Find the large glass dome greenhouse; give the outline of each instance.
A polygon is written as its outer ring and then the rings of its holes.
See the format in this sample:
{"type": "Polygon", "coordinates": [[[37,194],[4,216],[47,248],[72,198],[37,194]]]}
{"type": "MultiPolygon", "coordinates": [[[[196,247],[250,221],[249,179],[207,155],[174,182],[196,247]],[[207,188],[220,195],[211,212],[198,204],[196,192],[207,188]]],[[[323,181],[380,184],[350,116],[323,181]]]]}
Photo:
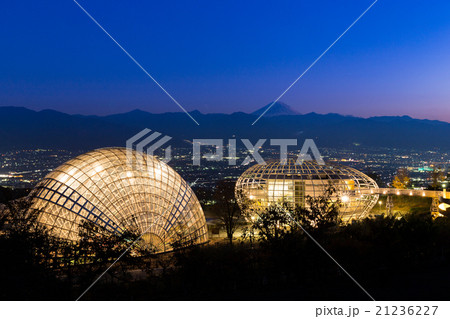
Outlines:
{"type": "Polygon", "coordinates": [[[129,149],[121,148],[106,148],[92,151],[70,160],[57,168],[45,177],[34,190],[35,199],[31,208],[41,211],[39,221],[48,227],[52,234],[58,237],[74,241],[78,239],[79,224],[84,220],[89,220],[110,232],[118,234],[128,229],[138,230],[144,242],[157,252],[167,251],[175,241],[184,240],[193,244],[207,242],[207,228],[204,213],[195,195],[190,187],[171,167],[152,156],[129,149]]]}
{"type": "Polygon", "coordinates": [[[348,222],[353,219],[365,218],[378,200],[377,190],[378,186],[375,181],[368,176],[355,169],[335,164],[320,165],[313,161],[305,161],[301,164],[296,164],[295,160],[289,159],[284,163],[277,161],[252,166],[241,175],[236,184],[236,195],[240,204],[244,199],[248,199],[254,209],[265,208],[274,203],[285,202],[307,208],[307,196],[316,197],[322,195],[331,182],[336,189],[333,200],[340,199],[342,204],[340,215],[344,222],[348,222]]]}

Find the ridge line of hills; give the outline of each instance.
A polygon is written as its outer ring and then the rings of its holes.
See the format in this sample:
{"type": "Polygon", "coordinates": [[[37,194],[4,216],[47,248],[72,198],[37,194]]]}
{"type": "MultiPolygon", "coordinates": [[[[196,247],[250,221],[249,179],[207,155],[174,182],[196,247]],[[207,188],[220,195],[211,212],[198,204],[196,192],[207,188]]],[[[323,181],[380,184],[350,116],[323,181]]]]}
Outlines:
{"type": "Polygon", "coordinates": [[[408,116],[380,116],[364,118],[333,113],[325,114],[310,113],[300,114],[284,103],[277,103],[252,127],[251,123],[268,107],[266,106],[252,113],[237,112],[230,114],[217,113],[205,114],[198,111],[190,112],[201,125],[197,126],[184,112],[163,113],[157,114],[139,110],[103,116],[89,115],[71,115],[53,110],[34,111],[23,107],[0,107],[0,150],[48,148],[52,149],[85,150],[109,146],[124,146],[127,139],[146,127],[172,137],[172,146],[187,145],[185,141],[197,138],[246,138],[256,140],[260,138],[295,138],[300,139],[313,138],[319,147],[351,147],[358,145],[369,147],[391,147],[429,150],[433,148],[439,148],[443,151],[450,151],[450,123],[434,120],[426,120],[414,119],[408,116]]]}

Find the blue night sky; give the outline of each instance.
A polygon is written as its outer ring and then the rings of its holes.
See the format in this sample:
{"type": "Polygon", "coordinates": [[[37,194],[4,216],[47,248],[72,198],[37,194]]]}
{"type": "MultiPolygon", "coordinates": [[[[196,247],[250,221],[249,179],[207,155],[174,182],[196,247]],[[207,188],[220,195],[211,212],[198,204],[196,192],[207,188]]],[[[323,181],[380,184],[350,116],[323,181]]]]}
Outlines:
{"type": "MultiPolygon", "coordinates": [[[[114,1],[79,0],[80,4],[188,110],[197,109],[204,113],[217,112],[229,113],[237,111],[251,112],[275,99],[370,5],[372,0],[246,1],[114,1]]],[[[366,117],[377,115],[409,115],[413,117],[450,121],[450,1],[402,1],[380,0],[281,100],[300,112],[337,113],[366,117]]],[[[0,105],[23,106],[38,110],[49,108],[69,113],[92,114],[106,114],[130,111],[137,108],[151,112],[181,111],[71,0],[47,1],[25,1],[3,1],[0,13],[0,105]]]]}

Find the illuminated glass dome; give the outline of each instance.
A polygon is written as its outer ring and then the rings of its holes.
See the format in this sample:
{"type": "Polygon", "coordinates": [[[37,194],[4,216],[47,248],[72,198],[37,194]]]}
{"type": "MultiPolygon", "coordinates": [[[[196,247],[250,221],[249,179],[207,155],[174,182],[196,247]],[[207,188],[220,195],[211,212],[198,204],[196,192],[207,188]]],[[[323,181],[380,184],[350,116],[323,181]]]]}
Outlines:
{"type": "Polygon", "coordinates": [[[378,186],[374,180],[357,170],[349,167],[333,164],[320,165],[312,161],[305,161],[301,164],[296,164],[294,159],[288,159],[284,165],[279,161],[255,165],[246,170],[240,177],[236,184],[236,194],[241,204],[244,196],[252,203],[253,208],[264,208],[271,204],[282,201],[307,208],[306,196],[316,197],[324,194],[325,190],[331,182],[337,190],[334,199],[340,198],[342,203],[340,214],[343,221],[347,222],[353,219],[364,218],[378,201],[378,195],[374,193],[378,186]]]}
{"type": "Polygon", "coordinates": [[[78,227],[83,220],[89,220],[109,231],[118,234],[128,229],[138,229],[146,245],[158,252],[169,250],[174,242],[181,241],[196,244],[205,242],[207,238],[207,228],[203,211],[195,195],[190,187],[171,167],[152,156],[124,148],[105,148],[92,151],[70,160],[57,168],[49,174],[37,185],[32,209],[41,210],[39,221],[47,226],[55,236],[74,241],[78,239],[78,227]]]}

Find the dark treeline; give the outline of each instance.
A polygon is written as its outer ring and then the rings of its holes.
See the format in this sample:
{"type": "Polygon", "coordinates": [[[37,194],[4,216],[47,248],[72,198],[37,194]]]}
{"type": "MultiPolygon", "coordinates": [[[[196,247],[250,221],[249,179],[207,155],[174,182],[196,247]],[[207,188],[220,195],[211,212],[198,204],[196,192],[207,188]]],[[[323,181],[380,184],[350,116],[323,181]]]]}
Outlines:
{"type": "MultiPolygon", "coordinates": [[[[40,212],[30,209],[32,197],[25,197],[20,199],[7,202],[4,209],[0,212],[0,253],[2,260],[0,264],[0,300],[65,300],[76,299],[80,289],[91,283],[123,252],[128,248],[130,243],[138,238],[137,233],[131,230],[124,232],[120,235],[112,234],[91,222],[86,220],[79,225],[79,232],[80,240],[76,242],[68,241],[52,236],[50,230],[38,221],[40,212]]],[[[122,258],[120,263],[108,273],[108,278],[129,278],[129,268],[145,269],[146,265],[138,255],[149,254],[148,250],[142,248],[138,245],[134,245],[122,258]]]]}
{"type": "MultiPolygon", "coordinates": [[[[432,218],[429,212],[414,212],[401,217],[379,216],[359,221],[349,225],[341,225],[335,213],[337,208],[327,205],[328,213],[323,215],[326,198],[317,198],[309,210],[293,210],[282,205],[270,207],[258,216],[257,221],[246,228],[246,238],[187,248],[183,246],[170,253],[156,255],[141,251],[138,244],[129,251],[83,296],[82,300],[368,300],[369,298],[302,230],[308,231],[376,300],[445,300],[449,298],[448,287],[450,283],[450,222],[447,217],[432,218]]],[[[1,215],[0,253],[3,257],[0,266],[0,299],[5,300],[75,300],[100,276],[137,236],[132,232],[118,236],[112,236],[88,223],[83,223],[80,228],[81,240],[77,243],[66,242],[50,237],[48,230],[36,223],[37,213],[29,210],[29,201],[8,202],[8,211],[1,215]]]]}
{"type": "MultiPolygon", "coordinates": [[[[156,258],[153,266],[164,269],[157,273],[150,273],[144,280],[121,282],[101,282],[86,294],[86,300],[267,300],[369,300],[368,296],[310,239],[299,232],[284,237],[275,242],[237,243],[193,247],[164,257],[166,264],[176,265],[167,268],[156,258]]],[[[433,221],[429,214],[409,214],[401,219],[382,216],[372,219],[368,219],[321,234],[317,232],[314,237],[376,300],[446,300],[449,296],[448,287],[450,283],[450,223],[447,218],[439,218],[433,221]]]]}
{"type": "Polygon", "coordinates": [[[0,204],[5,204],[12,200],[14,200],[25,196],[28,195],[31,189],[25,188],[18,188],[14,189],[0,186],[0,204]]]}

